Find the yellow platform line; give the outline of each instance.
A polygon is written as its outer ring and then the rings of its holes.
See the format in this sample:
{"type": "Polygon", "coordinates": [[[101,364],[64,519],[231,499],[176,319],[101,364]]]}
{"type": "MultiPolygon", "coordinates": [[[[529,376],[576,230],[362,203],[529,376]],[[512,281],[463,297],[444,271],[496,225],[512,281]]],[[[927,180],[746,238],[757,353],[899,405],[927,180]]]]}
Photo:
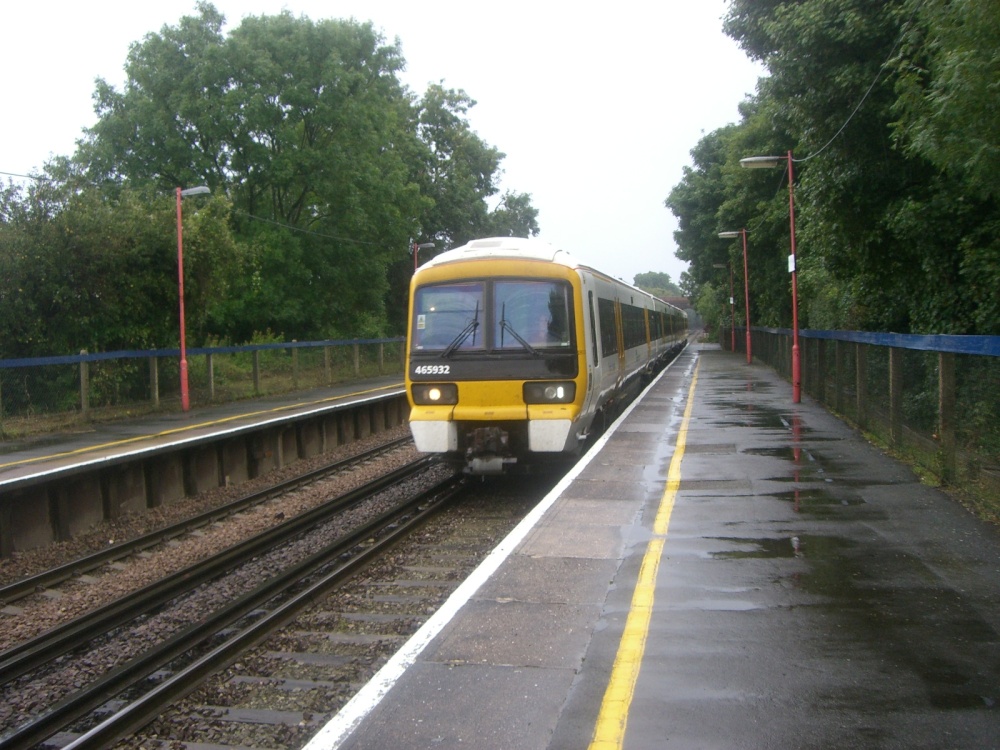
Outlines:
{"type": "Polygon", "coordinates": [[[402,383],[389,385],[320,399],[281,406],[184,426],[163,431],[81,448],[65,452],[30,458],[0,464],[0,469],[78,455],[94,451],[103,451],[146,440],[168,436],[198,429],[224,424],[242,419],[258,417],[304,407],[315,406],[344,399],[368,394],[399,387],[402,383]]]}
{"type": "Polygon", "coordinates": [[[589,746],[590,750],[620,750],[623,745],[628,716],[644,653],[653,607],[655,590],[660,559],[665,544],[671,515],[680,483],[680,468],[685,450],[688,428],[693,407],[699,362],[696,366],[688,393],[687,403],[679,431],[675,450],[669,466],[666,486],[654,522],[654,536],[649,542],[642,561],[636,586],[618,650],[598,716],[592,740],[589,746]]]}

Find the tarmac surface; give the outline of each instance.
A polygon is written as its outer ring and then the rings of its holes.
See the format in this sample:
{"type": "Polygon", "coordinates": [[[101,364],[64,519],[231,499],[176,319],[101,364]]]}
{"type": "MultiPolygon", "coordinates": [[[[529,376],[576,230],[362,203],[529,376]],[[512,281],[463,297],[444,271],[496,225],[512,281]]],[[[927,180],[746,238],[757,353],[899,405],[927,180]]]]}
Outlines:
{"type": "Polygon", "coordinates": [[[709,346],[691,346],[654,382],[618,423],[404,648],[308,745],[309,750],[388,748],[604,749],[829,748],[1000,748],[1000,534],[884,454],[808,398],[793,405],[790,386],[770,370],[709,346]]]}

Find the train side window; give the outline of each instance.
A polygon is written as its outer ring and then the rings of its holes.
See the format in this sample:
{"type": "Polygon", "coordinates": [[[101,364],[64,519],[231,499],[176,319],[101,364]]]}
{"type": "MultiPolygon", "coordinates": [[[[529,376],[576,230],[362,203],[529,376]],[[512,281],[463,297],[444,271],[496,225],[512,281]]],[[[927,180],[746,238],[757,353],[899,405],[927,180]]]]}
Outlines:
{"type": "Polygon", "coordinates": [[[618,349],[616,320],[614,303],[612,299],[598,298],[598,313],[600,322],[601,334],[601,346],[602,356],[612,356],[616,354],[618,349]]]}
{"type": "Polygon", "coordinates": [[[598,336],[594,304],[594,294],[592,290],[588,291],[589,310],[591,331],[593,364],[596,368],[599,364],[598,336]]]}

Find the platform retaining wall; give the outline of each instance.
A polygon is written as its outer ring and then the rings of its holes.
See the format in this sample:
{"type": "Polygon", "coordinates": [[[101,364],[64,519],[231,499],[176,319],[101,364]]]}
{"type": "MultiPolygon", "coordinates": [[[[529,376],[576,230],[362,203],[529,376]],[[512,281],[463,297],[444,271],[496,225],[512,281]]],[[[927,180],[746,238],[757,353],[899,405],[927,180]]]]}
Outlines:
{"type": "Polygon", "coordinates": [[[403,424],[408,413],[405,395],[397,394],[380,399],[341,405],[324,412],[292,417],[285,421],[216,436],[111,460],[97,465],[71,467],[39,477],[32,477],[0,491],[0,557],[73,538],[86,532],[104,520],[114,520],[127,513],[144,512],[220,486],[238,485],[300,460],[312,458],[352,442],[403,424]]]}

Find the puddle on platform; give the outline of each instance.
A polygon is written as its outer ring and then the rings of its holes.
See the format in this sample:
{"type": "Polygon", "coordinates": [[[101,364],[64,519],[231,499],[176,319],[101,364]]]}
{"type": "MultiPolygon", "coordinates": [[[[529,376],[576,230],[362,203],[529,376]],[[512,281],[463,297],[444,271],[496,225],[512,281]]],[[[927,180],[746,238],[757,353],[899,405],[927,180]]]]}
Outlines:
{"type": "Polygon", "coordinates": [[[735,402],[728,399],[724,400],[709,401],[710,405],[726,412],[725,416],[729,418],[711,422],[717,426],[723,427],[730,426],[738,426],[774,430],[786,431],[788,422],[781,411],[746,402],[735,402]]]}
{"type": "Polygon", "coordinates": [[[856,496],[844,496],[840,493],[835,494],[823,488],[804,488],[771,494],[779,500],[799,503],[805,506],[849,506],[864,505],[865,501],[861,498],[856,496]]]}
{"type": "Polygon", "coordinates": [[[720,541],[742,546],[747,549],[729,550],[722,550],[708,553],[710,557],[714,559],[731,560],[742,559],[770,559],[803,557],[805,548],[812,546],[821,547],[813,541],[826,537],[794,536],[790,537],[752,539],[736,537],[712,537],[720,541]]]}
{"type": "MultiPolygon", "coordinates": [[[[911,701],[911,709],[919,711],[922,706],[941,711],[996,711],[1000,705],[1000,667],[996,660],[1000,632],[964,593],[941,582],[919,556],[898,545],[861,542],[845,536],[801,534],[792,536],[755,538],[714,536],[705,540],[717,548],[707,554],[712,559],[752,565],[755,560],[772,560],[761,572],[764,576],[777,569],[773,585],[806,593],[809,597],[788,610],[794,622],[795,611],[814,613],[821,618],[829,640],[815,639],[815,646],[835,659],[852,652],[876,665],[873,669],[890,670],[900,687],[892,699],[911,701]]],[[[860,707],[872,698],[854,691],[849,699],[860,707]]],[[[835,498],[819,493],[816,502],[827,502],[835,498]]]]}

